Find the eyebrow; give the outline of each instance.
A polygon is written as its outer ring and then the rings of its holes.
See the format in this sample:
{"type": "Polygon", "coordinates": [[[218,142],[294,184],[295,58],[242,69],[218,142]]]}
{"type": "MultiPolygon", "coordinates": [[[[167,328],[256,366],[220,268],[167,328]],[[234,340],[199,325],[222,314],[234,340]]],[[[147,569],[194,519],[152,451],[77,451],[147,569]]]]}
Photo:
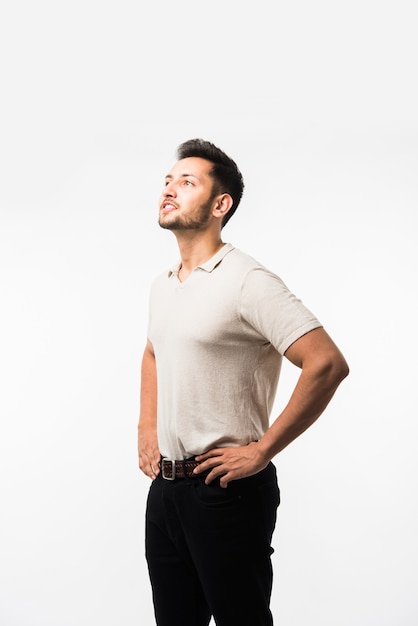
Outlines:
{"type": "MultiPolygon", "coordinates": [[[[195,178],[195,179],[199,180],[199,179],[196,175],[189,173],[184,173],[180,175],[180,178],[191,177],[195,178]]],[[[169,179],[173,179],[173,175],[169,174],[167,174],[165,178],[166,180],[169,179]]]]}

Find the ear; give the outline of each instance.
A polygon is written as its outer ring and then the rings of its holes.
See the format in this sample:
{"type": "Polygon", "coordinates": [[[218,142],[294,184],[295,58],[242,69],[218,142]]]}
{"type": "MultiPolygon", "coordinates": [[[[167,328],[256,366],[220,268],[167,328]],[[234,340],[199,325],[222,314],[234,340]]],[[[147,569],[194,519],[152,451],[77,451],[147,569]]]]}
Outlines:
{"type": "Polygon", "coordinates": [[[222,219],[225,215],[231,208],[233,204],[232,198],[229,194],[225,193],[216,197],[213,211],[213,215],[218,218],[222,219]]]}

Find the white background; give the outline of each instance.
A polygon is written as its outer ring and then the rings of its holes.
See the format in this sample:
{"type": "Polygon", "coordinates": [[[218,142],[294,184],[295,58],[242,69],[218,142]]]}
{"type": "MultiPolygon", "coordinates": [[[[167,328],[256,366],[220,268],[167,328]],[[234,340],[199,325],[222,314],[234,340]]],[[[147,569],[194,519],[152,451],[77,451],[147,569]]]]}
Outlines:
{"type": "MultiPolygon", "coordinates": [[[[75,0],[66,2],[16,0],[3,5],[0,23],[1,95],[0,354],[1,416],[0,451],[0,621],[3,626],[151,626],[154,622],[143,547],[143,520],[148,481],[137,469],[136,444],[140,359],[145,340],[148,290],[153,276],[178,259],[174,236],[157,228],[157,201],[164,176],[175,160],[175,146],[189,138],[202,137],[218,144],[238,162],[247,184],[242,203],[223,236],[278,273],[322,321],[347,358],[352,371],[319,421],[275,460],[283,493],[274,545],[275,584],[271,606],[280,626],[414,626],[418,623],[417,578],[417,508],[416,239],[418,141],[417,50],[415,2],[403,0],[256,2],[216,0],[210,3],[75,0]]],[[[288,364],[284,367],[275,412],[285,403],[298,372],[288,364]]]]}

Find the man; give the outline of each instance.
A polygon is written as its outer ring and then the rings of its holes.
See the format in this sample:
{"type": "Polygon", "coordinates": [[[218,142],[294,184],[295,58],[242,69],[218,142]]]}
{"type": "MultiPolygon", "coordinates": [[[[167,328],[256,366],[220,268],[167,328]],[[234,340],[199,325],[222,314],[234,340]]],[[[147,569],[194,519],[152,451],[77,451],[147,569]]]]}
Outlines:
{"type": "Polygon", "coordinates": [[[272,586],[271,543],[279,497],[275,466],[270,461],[319,417],[349,370],[344,357],[314,315],[297,299],[277,276],[221,238],[221,229],[237,209],[245,185],[236,163],[210,142],[194,139],[179,145],[178,160],[167,175],[159,206],[159,226],[175,233],[180,253],[180,264],[156,279],[151,290],[148,337],[141,368],[141,405],[138,432],[139,468],[152,479],[146,512],[146,553],[158,626],[207,626],[212,616],[218,626],[272,626],[273,620],[269,606],[272,586]],[[269,425],[283,355],[302,371],[288,403],[279,416],[269,425]]]}

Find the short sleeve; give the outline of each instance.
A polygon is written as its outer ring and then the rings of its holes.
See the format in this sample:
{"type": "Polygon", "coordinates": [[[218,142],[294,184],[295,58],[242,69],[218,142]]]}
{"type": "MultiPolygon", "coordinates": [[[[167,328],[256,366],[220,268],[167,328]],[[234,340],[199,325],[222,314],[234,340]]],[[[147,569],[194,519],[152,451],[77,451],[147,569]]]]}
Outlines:
{"type": "Polygon", "coordinates": [[[249,324],[269,342],[273,345],[278,352],[282,355],[292,343],[311,330],[322,326],[320,322],[306,306],[287,287],[281,278],[263,267],[258,267],[250,270],[246,275],[242,283],[240,303],[240,313],[241,319],[249,324]]]}

